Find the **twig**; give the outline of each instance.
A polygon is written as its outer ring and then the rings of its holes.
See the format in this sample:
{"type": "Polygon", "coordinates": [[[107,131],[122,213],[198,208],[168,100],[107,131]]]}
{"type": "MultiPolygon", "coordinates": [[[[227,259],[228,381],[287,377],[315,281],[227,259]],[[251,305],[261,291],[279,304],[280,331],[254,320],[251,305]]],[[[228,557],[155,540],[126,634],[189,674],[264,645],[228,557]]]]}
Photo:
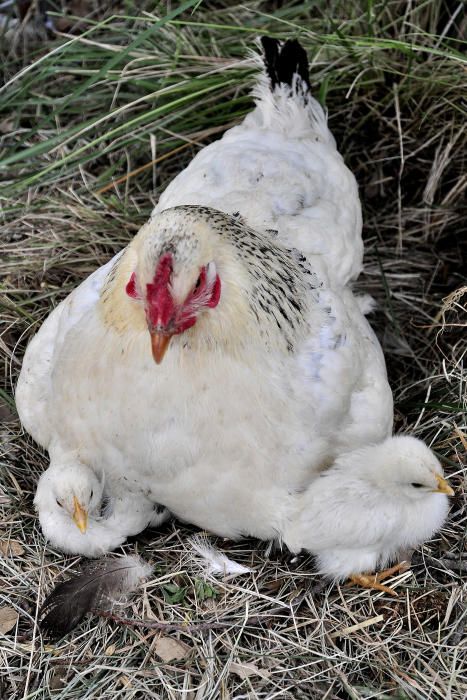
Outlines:
{"type": "Polygon", "coordinates": [[[453,570],[451,571],[467,572],[467,559],[462,558],[458,559],[450,558],[446,557],[439,559],[440,563],[444,565],[448,569],[453,570]]]}
{"type": "Polygon", "coordinates": [[[403,245],[402,207],[402,189],[401,182],[405,164],[404,155],[404,150],[403,137],[401,123],[401,119],[399,99],[398,84],[394,82],[394,98],[397,127],[399,138],[400,164],[398,178],[398,185],[397,189],[398,199],[398,244],[397,249],[399,254],[401,253],[403,245]]]}
{"type": "Polygon", "coordinates": [[[121,625],[127,626],[133,628],[153,629],[168,632],[180,631],[190,633],[215,629],[222,629],[230,627],[236,622],[219,621],[205,622],[197,622],[192,624],[184,623],[168,623],[145,619],[140,620],[136,619],[124,618],[113,614],[112,612],[100,610],[93,610],[92,612],[99,616],[121,625]]]}
{"type": "MultiPolygon", "coordinates": [[[[139,628],[160,630],[166,632],[180,632],[193,633],[219,629],[224,629],[232,627],[240,623],[240,620],[231,619],[189,623],[169,623],[145,619],[140,620],[120,617],[111,612],[98,609],[93,609],[93,613],[118,624],[134,628],[139,628]]],[[[285,620],[290,616],[283,614],[289,612],[291,615],[300,606],[309,591],[308,590],[299,594],[291,601],[290,606],[284,605],[276,607],[264,615],[256,615],[248,617],[242,624],[243,627],[253,627],[267,620],[283,615],[285,620]]]]}
{"type": "Polygon", "coordinates": [[[27,698],[33,667],[33,662],[35,651],[36,632],[38,628],[38,620],[40,608],[39,602],[42,585],[43,573],[44,569],[45,547],[43,547],[40,567],[39,572],[39,577],[36,600],[35,617],[32,634],[30,655],[26,679],[23,690],[23,698],[27,698]]]}

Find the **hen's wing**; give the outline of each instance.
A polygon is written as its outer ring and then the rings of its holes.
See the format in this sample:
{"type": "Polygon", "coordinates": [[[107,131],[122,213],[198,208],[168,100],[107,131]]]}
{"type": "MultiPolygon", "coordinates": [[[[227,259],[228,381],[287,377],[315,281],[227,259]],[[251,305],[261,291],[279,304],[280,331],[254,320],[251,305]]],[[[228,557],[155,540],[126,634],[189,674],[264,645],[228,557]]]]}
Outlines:
{"type": "Polygon", "coordinates": [[[48,447],[51,440],[53,427],[50,423],[48,405],[50,398],[51,380],[56,354],[60,351],[67,334],[97,302],[103,284],[114,263],[122,253],[119,254],[84,280],[67,298],[60,303],[48,317],[27,347],[17,386],[15,398],[19,416],[24,427],[41,446],[48,447]]]}
{"type": "Polygon", "coordinates": [[[359,301],[348,288],[336,292],[328,288],[321,288],[317,293],[318,304],[325,313],[320,329],[312,328],[309,337],[297,358],[299,377],[303,387],[303,392],[309,396],[311,405],[316,412],[314,420],[310,418],[310,425],[314,425],[317,433],[330,439],[336,455],[343,451],[353,450],[361,445],[381,441],[391,434],[393,417],[393,400],[387,377],[384,358],[379,342],[362,312],[359,301]]]}

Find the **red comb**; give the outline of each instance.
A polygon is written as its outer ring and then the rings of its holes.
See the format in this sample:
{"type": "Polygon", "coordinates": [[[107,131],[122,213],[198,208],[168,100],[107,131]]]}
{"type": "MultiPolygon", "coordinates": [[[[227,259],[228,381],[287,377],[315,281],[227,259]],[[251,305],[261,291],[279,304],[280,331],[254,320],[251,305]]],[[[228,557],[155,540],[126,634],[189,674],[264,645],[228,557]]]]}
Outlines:
{"type": "Polygon", "coordinates": [[[169,289],[169,285],[173,267],[173,261],[171,253],[166,253],[159,259],[154,277],[153,282],[146,285],[147,297],[147,313],[149,321],[155,326],[159,326],[166,327],[172,319],[174,315],[174,303],[169,289]]]}

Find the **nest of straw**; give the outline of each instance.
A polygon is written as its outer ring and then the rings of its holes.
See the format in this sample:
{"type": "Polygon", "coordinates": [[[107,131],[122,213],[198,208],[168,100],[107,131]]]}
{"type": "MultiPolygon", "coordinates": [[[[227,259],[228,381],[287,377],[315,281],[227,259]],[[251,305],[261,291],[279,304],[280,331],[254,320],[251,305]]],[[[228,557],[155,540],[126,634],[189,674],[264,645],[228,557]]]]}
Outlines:
{"type": "Polygon", "coordinates": [[[2,427],[1,469],[0,697],[10,698],[288,698],[434,698],[459,700],[467,694],[467,677],[462,663],[465,620],[463,577],[466,571],[464,462],[467,449],[465,356],[467,315],[465,195],[466,132],[462,98],[465,94],[466,68],[461,39],[467,23],[460,3],[350,2],[209,2],[113,4],[110,10],[91,0],[49,5],[56,32],[33,37],[34,3],[23,24],[1,20],[0,41],[5,84],[0,93],[0,160],[1,193],[0,268],[2,274],[0,350],[4,372],[0,390],[2,427]],[[298,37],[310,55],[313,89],[329,110],[330,128],[359,183],[364,210],[365,268],[357,287],[375,297],[378,305],[370,318],[383,346],[395,400],[396,429],[424,439],[442,457],[456,494],[446,528],[414,555],[411,571],[398,577],[399,598],[322,584],[310,561],[254,540],[235,543],[212,538],[213,543],[254,572],[239,579],[208,581],[192,565],[187,542],[194,529],[176,522],[143,534],[124,547],[155,563],[155,574],[142,593],[117,613],[133,620],[150,619],[173,625],[152,630],[91,617],[74,636],[51,645],[41,638],[35,625],[38,607],[52,584],[79,563],[45,546],[32,505],[36,481],[48,458],[20,428],[14,407],[14,388],[26,344],[49,312],[76,284],[123,246],[144,222],[162,190],[199,149],[242,118],[251,106],[252,65],[247,57],[255,36],[266,33],[283,38],[298,37]]]}

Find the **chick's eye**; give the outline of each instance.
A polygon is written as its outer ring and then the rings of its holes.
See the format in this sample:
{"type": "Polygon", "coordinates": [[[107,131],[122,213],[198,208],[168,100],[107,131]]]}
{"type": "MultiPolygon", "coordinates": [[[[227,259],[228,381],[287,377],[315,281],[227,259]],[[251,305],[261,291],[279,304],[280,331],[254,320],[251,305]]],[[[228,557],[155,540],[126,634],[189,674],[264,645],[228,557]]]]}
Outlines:
{"type": "Polygon", "coordinates": [[[411,485],[412,487],[417,488],[423,488],[423,484],[415,482],[412,482],[411,485]]]}
{"type": "Polygon", "coordinates": [[[90,499],[94,498],[93,497],[93,490],[91,490],[90,495],[90,499]]]}
{"type": "Polygon", "coordinates": [[[56,502],[58,506],[62,508],[63,506],[62,502],[58,499],[56,499],[56,502]]]}

